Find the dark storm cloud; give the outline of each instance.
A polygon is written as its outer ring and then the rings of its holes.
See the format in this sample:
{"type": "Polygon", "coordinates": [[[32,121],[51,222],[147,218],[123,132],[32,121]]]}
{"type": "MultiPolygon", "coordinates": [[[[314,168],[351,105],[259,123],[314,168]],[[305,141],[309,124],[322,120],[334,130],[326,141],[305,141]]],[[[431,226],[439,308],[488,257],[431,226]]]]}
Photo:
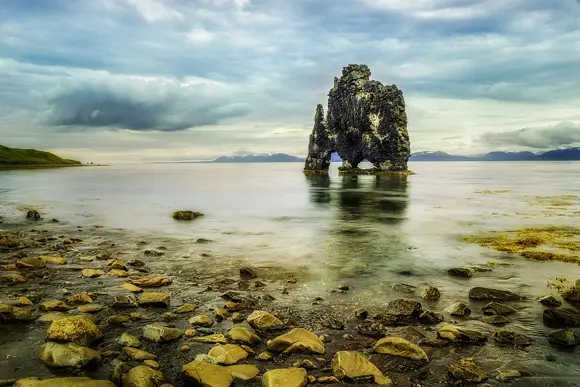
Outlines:
{"type": "Polygon", "coordinates": [[[46,122],[53,126],[92,127],[107,127],[145,131],[177,131],[200,126],[215,125],[227,118],[238,117],[249,112],[248,106],[231,103],[228,99],[227,91],[222,86],[202,81],[186,83],[171,79],[155,79],[123,78],[107,75],[91,79],[71,80],[64,81],[45,95],[48,108],[46,122]]]}
{"type": "Polygon", "coordinates": [[[541,149],[545,149],[563,146],[569,146],[580,143],[580,124],[569,122],[562,122],[554,126],[535,128],[526,128],[515,131],[495,133],[484,133],[479,139],[479,141],[492,147],[512,147],[514,146],[541,149]]]}

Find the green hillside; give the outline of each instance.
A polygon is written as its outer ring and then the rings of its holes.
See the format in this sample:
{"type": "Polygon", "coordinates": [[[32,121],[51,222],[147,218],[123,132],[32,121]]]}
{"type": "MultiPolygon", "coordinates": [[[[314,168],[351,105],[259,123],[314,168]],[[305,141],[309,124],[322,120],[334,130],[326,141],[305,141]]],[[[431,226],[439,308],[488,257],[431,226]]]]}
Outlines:
{"type": "Polygon", "coordinates": [[[79,165],[82,164],[78,161],[68,159],[64,159],[49,152],[30,149],[25,149],[11,148],[0,145],[0,166],[40,166],[45,165],[49,166],[66,165],[79,165]]]}

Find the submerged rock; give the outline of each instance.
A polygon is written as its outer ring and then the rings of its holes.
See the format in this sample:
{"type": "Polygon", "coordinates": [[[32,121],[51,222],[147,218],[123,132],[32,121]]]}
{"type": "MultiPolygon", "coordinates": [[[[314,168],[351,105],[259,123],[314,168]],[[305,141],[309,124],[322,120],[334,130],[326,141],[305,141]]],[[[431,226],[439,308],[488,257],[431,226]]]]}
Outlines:
{"type": "Polygon", "coordinates": [[[482,311],[486,314],[495,315],[501,315],[503,316],[517,313],[517,310],[506,305],[501,304],[496,302],[492,302],[482,307],[482,311]]]}
{"type": "Polygon", "coordinates": [[[399,299],[389,302],[384,314],[396,317],[397,319],[401,319],[417,317],[421,314],[421,304],[416,301],[411,301],[402,299],[399,299]]]}
{"type": "Polygon", "coordinates": [[[176,220],[191,220],[204,216],[204,214],[200,212],[191,211],[187,210],[178,210],[173,213],[172,217],[176,220]]]}
{"type": "Polygon", "coordinates": [[[549,333],[548,340],[551,344],[565,346],[570,347],[574,347],[580,344],[580,336],[573,331],[568,329],[561,329],[549,333]]]}
{"type": "Polygon", "coordinates": [[[326,171],[329,167],[331,154],[336,151],[343,158],[343,169],[354,169],[365,159],[372,163],[379,171],[406,171],[408,159],[410,155],[410,146],[403,93],[395,86],[386,86],[377,81],[370,80],[371,70],[365,65],[350,65],[343,68],[341,79],[335,77],[334,86],[328,94],[328,113],[325,121],[322,104],[317,106],[314,121],[314,127],[310,138],[305,170],[310,171],[326,171]]]}
{"type": "Polygon", "coordinates": [[[521,298],[520,296],[512,292],[505,290],[494,289],[481,287],[474,287],[469,292],[469,298],[479,300],[509,301],[512,300],[520,300],[521,298]]]}
{"type": "Polygon", "coordinates": [[[509,321],[505,316],[499,315],[492,315],[488,316],[483,316],[482,321],[488,324],[497,325],[503,325],[509,323],[509,321]]]}
{"type": "Polygon", "coordinates": [[[332,371],[334,376],[340,380],[346,379],[348,381],[358,380],[359,378],[372,377],[375,383],[380,385],[387,386],[392,385],[392,381],[386,376],[373,364],[365,357],[361,354],[357,352],[347,351],[339,351],[334,356],[332,362],[332,371]]]}
{"type": "Polygon", "coordinates": [[[552,328],[559,328],[576,327],[580,326],[580,313],[573,309],[569,308],[560,308],[556,309],[546,309],[543,313],[543,320],[545,325],[552,328]]]}
{"type": "Polygon", "coordinates": [[[268,371],[263,375],[262,380],[264,387],[304,387],[308,382],[307,375],[307,371],[302,368],[288,368],[286,369],[276,369],[268,371]]]}
{"type": "Polygon", "coordinates": [[[540,297],[538,300],[542,305],[552,307],[560,307],[562,304],[562,302],[552,295],[545,295],[547,296],[540,297]]]}
{"type": "Polygon", "coordinates": [[[63,344],[52,342],[47,342],[38,349],[37,354],[37,358],[48,366],[51,367],[62,367],[83,368],[91,366],[95,366],[99,364],[101,360],[100,353],[89,348],[72,343],[63,344]]]}
{"type": "Polygon", "coordinates": [[[459,382],[480,382],[488,378],[486,372],[476,365],[472,358],[467,358],[459,360],[459,361],[448,366],[447,370],[451,378],[459,382]]]}
{"type": "Polygon", "coordinates": [[[468,317],[471,313],[471,309],[465,304],[460,302],[452,305],[444,309],[445,311],[446,312],[453,316],[468,317]]]}
{"type": "Polygon", "coordinates": [[[418,346],[403,338],[399,337],[388,337],[380,340],[376,343],[373,349],[375,353],[387,354],[409,358],[415,360],[421,360],[430,361],[425,351],[418,346]]]}
{"type": "Polygon", "coordinates": [[[460,277],[467,278],[472,277],[475,272],[476,271],[472,268],[468,267],[461,267],[457,268],[452,268],[447,271],[450,276],[460,277]]]}
{"type": "Polygon", "coordinates": [[[440,299],[441,295],[440,290],[439,292],[438,288],[431,286],[429,286],[423,290],[420,297],[426,300],[436,300],[440,299]]]}
{"type": "Polygon", "coordinates": [[[492,335],[495,341],[500,344],[517,346],[524,347],[533,344],[534,339],[528,336],[512,331],[504,330],[497,331],[492,335]]]}
{"type": "Polygon", "coordinates": [[[41,216],[39,212],[35,210],[29,210],[26,215],[27,220],[28,219],[35,220],[40,220],[41,218],[41,216]]]}

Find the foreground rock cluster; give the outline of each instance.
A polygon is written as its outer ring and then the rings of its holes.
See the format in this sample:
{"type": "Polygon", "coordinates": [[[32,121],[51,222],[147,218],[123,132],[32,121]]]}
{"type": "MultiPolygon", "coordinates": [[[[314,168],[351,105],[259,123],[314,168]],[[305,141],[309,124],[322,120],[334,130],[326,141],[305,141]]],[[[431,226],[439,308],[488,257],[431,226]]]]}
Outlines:
{"type": "MultiPolygon", "coordinates": [[[[125,259],[121,250],[66,237],[40,237],[31,230],[28,237],[15,233],[0,234],[0,252],[2,297],[0,301],[0,328],[18,332],[21,327],[40,333],[43,340],[34,350],[37,365],[26,370],[28,378],[0,381],[0,385],[12,385],[22,387],[116,386],[145,387],[194,386],[227,387],[233,385],[280,387],[335,384],[430,386],[512,382],[533,377],[527,370],[506,367],[478,354],[488,347],[514,355],[538,344],[536,338],[524,330],[509,325],[523,301],[536,303],[508,290],[477,287],[466,288],[465,297],[443,306],[442,292],[434,286],[426,286],[417,298],[409,297],[387,300],[379,313],[372,314],[362,307],[341,316],[316,306],[324,297],[319,297],[310,310],[311,316],[297,315],[288,309],[278,308],[264,288],[283,286],[286,293],[288,284],[299,282],[299,278],[270,279],[247,267],[238,268],[231,276],[207,277],[206,282],[196,283],[202,290],[184,299],[181,294],[189,285],[179,283],[185,279],[164,273],[153,273],[149,266],[164,255],[165,248],[152,249],[139,241],[134,254],[140,254],[140,259],[125,259]],[[53,283],[71,287],[63,290],[53,283]]],[[[537,302],[545,308],[542,317],[545,325],[552,328],[546,338],[555,348],[573,348],[580,343],[580,337],[574,328],[580,326],[580,287],[580,283],[562,290],[562,298],[572,305],[563,307],[558,297],[550,295],[541,296],[537,302]]],[[[468,280],[486,268],[468,267],[449,270],[449,275],[468,280]]],[[[346,294],[352,291],[348,286],[338,285],[335,294],[346,294]]]]}
{"type": "Polygon", "coordinates": [[[350,65],[343,68],[342,77],[334,79],[334,87],[329,91],[328,111],[325,119],[323,105],[317,105],[314,120],[314,127],[309,142],[308,154],[305,166],[305,171],[328,171],[332,152],[337,152],[343,160],[342,170],[355,171],[361,161],[366,160],[372,163],[376,171],[406,171],[408,159],[410,155],[410,143],[407,128],[407,119],[402,91],[395,86],[387,86],[370,79],[371,71],[366,65],[350,65]]]}

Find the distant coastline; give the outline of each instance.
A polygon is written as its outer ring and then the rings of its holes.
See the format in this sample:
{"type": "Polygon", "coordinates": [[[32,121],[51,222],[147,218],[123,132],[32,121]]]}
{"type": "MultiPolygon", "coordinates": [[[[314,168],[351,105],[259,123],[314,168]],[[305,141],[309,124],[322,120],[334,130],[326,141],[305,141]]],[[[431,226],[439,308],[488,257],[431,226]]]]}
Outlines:
{"type": "Polygon", "coordinates": [[[29,168],[50,168],[68,166],[82,166],[83,164],[79,161],[62,158],[49,152],[32,149],[11,148],[1,145],[0,146],[0,169],[29,168]]]}

